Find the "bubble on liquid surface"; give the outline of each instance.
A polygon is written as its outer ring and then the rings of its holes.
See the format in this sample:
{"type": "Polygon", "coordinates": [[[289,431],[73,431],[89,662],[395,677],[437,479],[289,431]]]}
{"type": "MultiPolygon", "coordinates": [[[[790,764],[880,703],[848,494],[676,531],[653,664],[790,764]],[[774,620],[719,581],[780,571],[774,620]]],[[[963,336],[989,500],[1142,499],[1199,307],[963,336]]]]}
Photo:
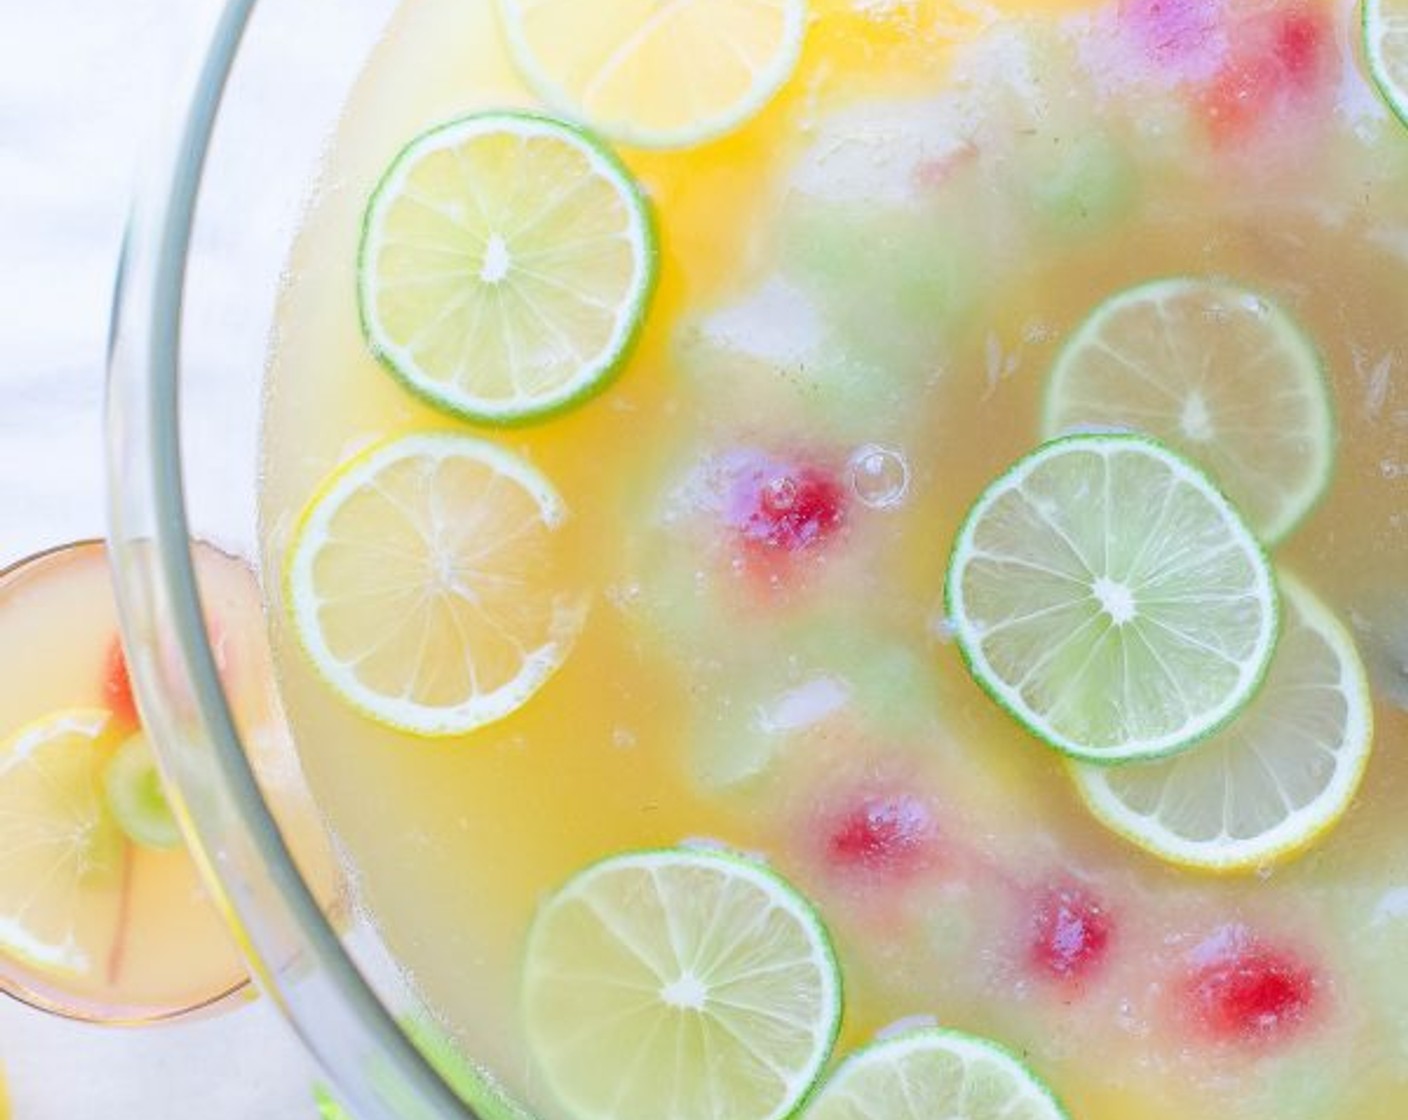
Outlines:
{"type": "Polygon", "coordinates": [[[639,741],[636,734],[630,727],[619,725],[613,729],[612,738],[613,745],[617,748],[623,750],[628,750],[635,747],[639,741]]]}
{"type": "Polygon", "coordinates": [[[862,503],[872,508],[892,508],[902,503],[908,494],[910,477],[909,465],[903,454],[891,449],[872,444],[860,447],[851,458],[849,465],[849,482],[854,493],[862,503]]]}
{"type": "Polygon", "coordinates": [[[930,635],[941,644],[949,645],[955,641],[955,628],[952,621],[943,610],[939,608],[930,617],[927,628],[930,635]]]}

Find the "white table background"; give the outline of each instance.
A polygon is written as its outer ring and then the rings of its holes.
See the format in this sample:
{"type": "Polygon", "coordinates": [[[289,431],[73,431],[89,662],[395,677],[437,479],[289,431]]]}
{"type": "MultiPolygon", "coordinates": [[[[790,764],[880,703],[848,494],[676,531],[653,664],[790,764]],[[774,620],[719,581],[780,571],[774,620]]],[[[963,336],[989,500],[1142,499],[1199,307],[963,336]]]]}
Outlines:
{"type": "MultiPolygon", "coordinates": [[[[107,309],[130,182],[142,134],[213,18],[219,0],[0,0],[0,566],[51,544],[98,535],[103,531],[101,417],[107,309]]],[[[8,1077],[15,1120],[281,1120],[315,1116],[310,1089],[317,1073],[271,1005],[261,1001],[204,1022],[138,1030],[114,1030],[74,1024],[43,1015],[0,996],[0,1061],[8,1077]]]]}

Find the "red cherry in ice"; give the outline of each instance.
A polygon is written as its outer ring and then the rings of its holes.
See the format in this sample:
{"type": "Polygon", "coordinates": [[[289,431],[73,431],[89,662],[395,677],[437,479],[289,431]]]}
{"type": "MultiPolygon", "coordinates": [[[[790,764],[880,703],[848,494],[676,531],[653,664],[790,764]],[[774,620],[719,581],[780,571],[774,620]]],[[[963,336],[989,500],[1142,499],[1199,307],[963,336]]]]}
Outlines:
{"type": "Polygon", "coordinates": [[[1041,975],[1060,980],[1081,980],[1092,974],[1105,960],[1114,930],[1114,923],[1108,910],[1091,891],[1076,883],[1045,888],[1037,898],[1032,912],[1031,933],[1028,949],[1029,964],[1041,975]]]}
{"type": "Polygon", "coordinates": [[[938,838],[937,824],[928,804],[916,795],[902,793],[870,795],[834,814],[826,828],[825,856],[829,865],[838,870],[893,879],[907,879],[932,863],[938,838]]]}
{"type": "Polygon", "coordinates": [[[1192,953],[1192,966],[1186,980],[1186,995],[1193,1022],[1200,1033],[1215,1041],[1263,1044],[1290,1034],[1308,1018],[1316,1001],[1318,987],[1314,970],[1290,953],[1261,940],[1242,927],[1227,927],[1213,935],[1192,953]]]}
{"type": "Polygon", "coordinates": [[[102,686],[103,701],[116,722],[126,727],[136,727],[140,723],[136,707],[127,664],[120,638],[114,634],[109,645],[105,658],[102,686]]]}
{"type": "Polygon", "coordinates": [[[1284,14],[1274,28],[1273,53],[1289,87],[1300,92],[1312,92],[1318,84],[1325,70],[1325,49],[1328,30],[1322,16],[1305,10],[1293,10],[1284,14]]]}
{"type": "Polygon", "coordinates": [[[1214,140],[1229,141],[1243,137],[1270,108],[1277,90],[1277,76],[1275,64],[1265,57],[1235,59],[1218,74],[1204,96],[1208,125],[1214,140]]]}
{"type": "Polygon", "coordinates": [[[818,467],[759,457],[736,473],[730,503],[730,516],[743,539],[751,545],[773,552],[794,553],[818,547],[834,536],[844,523],[846,510],[846,494],[834,475],[818,467]]]}
{"type": "Polygon", "coordinates": [[[1216,75],[1202,96],[1209,130],[1215,141],[1228,142],[1244,139],[1258,125],[1286,107],[1302,103],[1323,87],[1326,75],[1330,32],[1324,15],[1300,7],[1281,12],[1248,33],[1250,41],[1216,75]]]}

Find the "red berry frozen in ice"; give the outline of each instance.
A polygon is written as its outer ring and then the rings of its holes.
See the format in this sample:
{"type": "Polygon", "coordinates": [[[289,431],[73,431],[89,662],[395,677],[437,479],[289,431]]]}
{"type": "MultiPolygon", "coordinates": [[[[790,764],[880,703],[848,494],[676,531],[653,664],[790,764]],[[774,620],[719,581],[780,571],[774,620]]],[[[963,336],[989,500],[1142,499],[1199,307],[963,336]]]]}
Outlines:
{"type": "Polygon", "coordinates": [[[1231,925],[1216,932],[1191,954],[1185,990],[1191,1020],[1198,1032],[1215,1041],[1258,1044],[1273,1042],[1293,1032],[1308,1019],[1316,1003],[1318,984],[1314,970],[1292,953],[1261,940],[1244,927],[1231,925]]]}
{"type": "Polygon", "coordinates": [[[760,456],[739,465],[734,476],[728,509],[729,518],[744,540],[753,546],[772,552],[794,553],[821,546],[841,528],[845,520],[846,496],[842,486],[831,473],[819,467],[760,456]]]}
{"type": "Polygon", "coordinates": [[[825,827],[825,857],[828,865],[838,871],[887,879],[907,879],[932,864],[939,834],[932,808],[920,797],[907,792],[868,795],[831,813],[825,827]]]}
{"type": "Polygon", "coordinates": [[[1330,30],[1324,14],[1298,6],[1257,21],[1244,31],[1245,38],[1227,64],[1220,69],[1202,95],[1209,131],[1217,141],[1235,141],[1250,135],[1255,128],[1290,107],[1303,104],[1324,87],[1329,71],[1328,61],[1330,30]]]}
{"type": "Polygon", "coordinates": [[[102,686],[103,701],[117,723],[129,727],[135,727],[140,723],[133,693],[126,660],[120,638],[114,635],[109,645],[105,659],[102,686]]]}
{"type": "Polygon", "coordinates": [[[1079,980],[1089,977],[1105,961],[1114,930],[1113,920],[1108,910],[1092,892],[1083,886],[1071,883],[1045,888],[1037,897],[1032,914],[1031,933],[1028,949],[1029,963],[1040,975],[1062,980],[1079,980]]]}
{"type": "Polygon", "coordinates": [[[1273,60],[1262,56],[1235,59],[1220,71],[1204,94],[1204,102],[1210,132],[1216,140],[1227,141],[1242,137],[1270,111],[1278,86],[1276,66],[1273,60]]]}
{"type": "Polygon", "coordinates": [[[974,164],[980,155],[980,149],[971,140],[963,140],[946,152],[921,161],[914,167],[912,184],[922,192],[933,191],[949,184],[959,171],[974,164]]]}
{"type": "Polygon", "coordinates": [[[1312,92],[1324,76],[1326,69],[1326,46],[1328,31],[1323,15],[1306,10],[1293,10],[1284,14],[1274,27],[1273,52],[1289,88],[1302,92],[1312,92]]]}

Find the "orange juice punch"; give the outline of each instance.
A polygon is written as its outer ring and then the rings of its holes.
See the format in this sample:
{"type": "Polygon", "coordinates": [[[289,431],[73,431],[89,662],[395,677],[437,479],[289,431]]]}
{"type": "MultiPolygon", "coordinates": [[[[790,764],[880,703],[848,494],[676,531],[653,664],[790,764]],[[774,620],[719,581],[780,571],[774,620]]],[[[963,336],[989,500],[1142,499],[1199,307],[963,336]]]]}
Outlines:
{"type": "Polygon", "coordinates": [[[402,5],[351,94],[288,264],[269,361],[260,499],[265,597],[280,692],[305,772],[368,918],[434,1018],[440,1070],[479,1115],[557,1120],[1188,1120],[1398,1120],[1408,1108],[1408,596],[1408,5],[1398,0],[713,0],[422,0],[402,5]]]}

